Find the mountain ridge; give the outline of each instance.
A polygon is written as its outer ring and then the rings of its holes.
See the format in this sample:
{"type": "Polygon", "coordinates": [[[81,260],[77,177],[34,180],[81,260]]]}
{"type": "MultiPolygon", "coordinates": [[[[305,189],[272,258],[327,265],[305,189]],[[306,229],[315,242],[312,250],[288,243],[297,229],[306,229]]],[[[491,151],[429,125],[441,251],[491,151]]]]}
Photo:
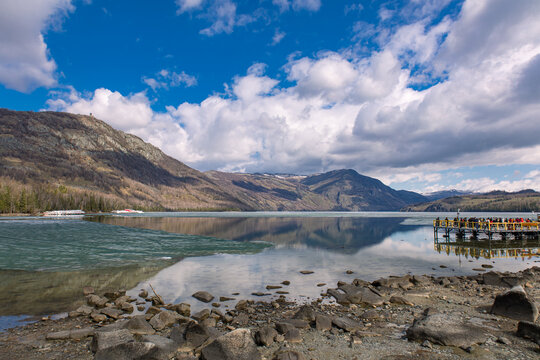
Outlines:
{"type": "Polygon", "coordinates": [[[41,211],[59,207],[74,207],[97,211],[106,211],[115,208],[129,207],[158,210],[275,210],[279,211],[326,210],[350,211],[373,210],[397,210],[410,204],[428,200],[420,194],[390,188],[378,180],[362,175],[351,169],[345,169],[307,176],[223,173],[218,171],[200,172],[169,156],[156,147],[133,135],[114,129],[106,123],[91,116],[54,112],[29,112],[0,109],[0,186],[0,208],[34,211],[41,211]],[[17,197],[10,193],[16,189],[17,197]]]}

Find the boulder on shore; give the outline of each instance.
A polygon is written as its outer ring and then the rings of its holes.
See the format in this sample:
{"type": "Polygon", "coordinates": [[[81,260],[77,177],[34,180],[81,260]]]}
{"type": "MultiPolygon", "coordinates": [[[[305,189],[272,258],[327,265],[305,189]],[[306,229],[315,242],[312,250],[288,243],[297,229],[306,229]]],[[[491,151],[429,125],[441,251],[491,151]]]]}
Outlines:
{"type": "Polygon", "coordinates": [[[129,330],[125,329],[119,329],[121,330],[109,331],[97,331],[94,335],[92,341],[90,345],[90,351],[96,352],[112,347],[122,344],[135,341],[134,337],[129,330]]]}
{"type": "Polygon", "coordinates": [[[497,295],[491,309],[492,314],[500,315],[517,320],[535,322],[538,316],[538,309],[534,300],[529,297],[522,286],[516,286],[501,294],[497,295]]]}
{"type": "Polygon", "coordinates": [[[171,326],[183,317],[175,312],[169,310],[165,310],[153,316],[149,323],[154,329],[158,331],[171,326]]]}
{"type": "Polygon", "coordinates": [[[421,342],[428,340],[433,343],[448,346],[453,346],[466,348],[476,344],[484,343],[488,339],[488,334],[480,327],[475,325],[458,314],[428,313],[419,318],[415,319],[413,325],[406,330],[406,335],[409,340],[415,340],[421,342]]]}
{"type": "Polygon", "coordinates": [[[201,356],[203,360],[258,360],[262,358],[257,348],[249,329],[238,329],[219,337],[202,349],[201,356]]]}
{"type": "Polygon", "coordinates": [[[214,296],[211,294],[205,291],[199,291],[195,293],[191,296],[203,302],[208,303],[214,299],[214,296]]]}

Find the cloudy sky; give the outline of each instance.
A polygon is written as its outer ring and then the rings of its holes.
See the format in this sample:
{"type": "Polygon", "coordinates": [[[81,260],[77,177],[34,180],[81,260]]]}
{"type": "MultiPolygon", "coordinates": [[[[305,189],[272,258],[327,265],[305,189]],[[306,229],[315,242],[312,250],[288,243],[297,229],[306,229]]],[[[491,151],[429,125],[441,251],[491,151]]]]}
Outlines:
{"type": "Polygon", "coordinates": [[[21,110],[52,110],[94,115],[118,129],[140,136],[170,155],[200,170],[306,174],[350,167],[364,174],[376,177],[394,188],[425,192],[454,188],[474,191],[540,189],[540,0],[413,0],[409,1],[339,0],[165,0],[156,3],[102,0],[1,0],[0,5],[0,107],[21,110]]]}

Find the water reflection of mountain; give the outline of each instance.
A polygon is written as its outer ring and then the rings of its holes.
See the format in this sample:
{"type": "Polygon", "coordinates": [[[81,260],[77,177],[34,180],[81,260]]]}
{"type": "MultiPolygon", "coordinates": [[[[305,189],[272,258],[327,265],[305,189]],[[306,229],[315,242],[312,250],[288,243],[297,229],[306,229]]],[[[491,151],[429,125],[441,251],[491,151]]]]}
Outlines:
{"type": "Polygon", "coordinates": [[[128,266],[130,267],[68,272],[42,272],[7,270],[0,270],[0,316],[11,315],[39,315],[49,313],[57,313],[74,309],[84,301],[82,290],[84,286],[91,286],[101,295],[104,291],[133,288],[140,282],[157,274],[165,266],[145,267],[128,266]]]}
{"type": "Polygon", "coordinates": [[[347,252],[380,243],[394,232],[415,230],[419,226],[410,226],[400,225],[402,218],[355,218],[351,217],[337,218],[295,217],[284,217],[192,218],[170,217],[123,217],[101,216],[94,220],[109,224],[164,231],[174,233],[209,236],[236,241],[266,241],[281,246],[297,247],[304,246],[347,252]]]}

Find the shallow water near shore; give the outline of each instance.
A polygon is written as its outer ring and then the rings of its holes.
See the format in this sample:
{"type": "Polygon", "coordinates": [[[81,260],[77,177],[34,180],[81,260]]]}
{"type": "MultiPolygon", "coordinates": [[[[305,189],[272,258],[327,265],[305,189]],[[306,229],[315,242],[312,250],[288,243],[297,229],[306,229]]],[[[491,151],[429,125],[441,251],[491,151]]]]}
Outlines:
{"type": "MultiPolygon", "coordinates": [[[[127,288],[132,296],[151,284],[167,302],[190,302],[194,311],[207,305],[192,298],[191,294],[200,290],[208,291],[217,297],[224,296],[269,300],[279,295],[266,289],[266,285],[278,285],[286,279],[292,283],[278,290],[289,292],[288,298],[304,301],[317,297],[329,287],[335,287],[338,280],[351,281],[355,278],[373,280],[384,276],[408,274],[454,275],[473,274],[483,263],[502,271],[517,271],[534,265],[538,258],[538,240],[505,243],[503,249],[498,249],[501,241],[490,244],[469,243],[459,246],[434,241],[432,221],[435,217],[452,217],[456,214],[377,212],[348,213],[338,212],[264,213],[152,213],[133,216],[102,216],[88,217],[84,220],[8,219],[0,221],[0,284],[0,310],[0,328],[13,326],[14,315],[33,315],[70,310],[70,305],[82,301],[81,288],[86,285],[94,286],[97,290],[127,288]],[[272,294],[261,298],[254,296],[253,291],[272,294]],[[300,270],[312,270],[314,274],[302,275],[300,270]],[[64,301],[44,301],[59,298],[64,301]]],[[[497,214],[492,216],[526,216],[531,214],[497,214]]],[[[491,216],[485,213],[462,216],[491,216]]]]}

